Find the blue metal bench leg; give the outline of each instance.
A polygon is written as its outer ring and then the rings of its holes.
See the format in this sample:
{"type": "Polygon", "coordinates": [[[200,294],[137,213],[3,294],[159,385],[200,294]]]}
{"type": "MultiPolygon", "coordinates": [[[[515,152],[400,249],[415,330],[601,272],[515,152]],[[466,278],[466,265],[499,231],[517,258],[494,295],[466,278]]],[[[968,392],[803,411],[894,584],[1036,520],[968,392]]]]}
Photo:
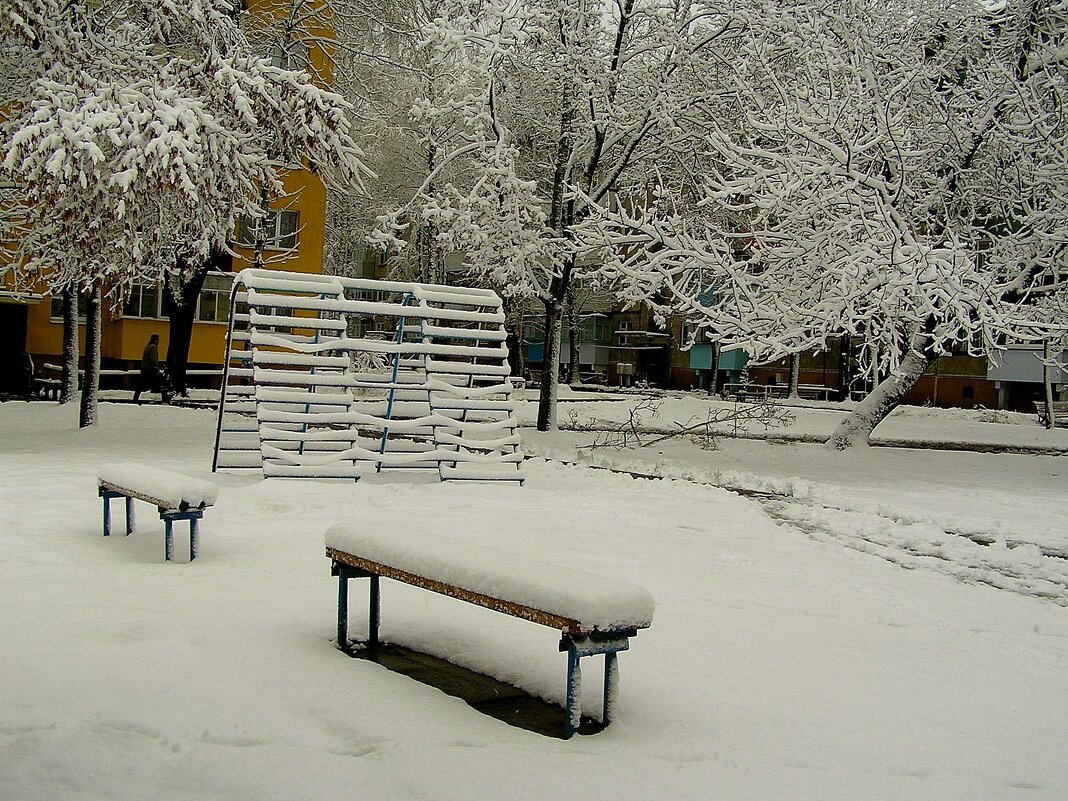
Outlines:
{"type": "Polygon", "coordinates": [[[348,651],[347,623],[348,615],[348,577],[344,570],[339,570],[338,575],[339,584],[338,597],[337,632],[337,645],[342,650],[348,651]]]}
{"type": "Polygon", "coordinates": [[[602,722],[606,727],[611,721],[611,708],[618,693],[619,672],[616,652],[605,653],[605,671],[602,722]]]}
{"type": "Polygon", "coordinates": [[[103,501],[103,526],[104,526],[103,537],[111,536],[112,518],[111,500],[117,498],[124,498],[126,511],[126,535],[128,536],[132,532],[133,524],[133,498],[108,490],[101,489],[99,493],[103,501]]]}
{"type": "Polygon", "coordinates": [[[370,578],[369,603],[369,647],[376,647],[379,643],[380,605],[380,577],[373,574],[370,578]]]}
{"type": "Polygon", "coordinates": [[[358,569],[335,562],[331,572],[339,578],[338,598],[337,641],[339,649],[348,651],[350,647],[347,633],[349,596],[348,583],[349,578],[370,578],[369,597],[369,610],[368,619],[369,625],[368,646],[373,647],[379,645],[380,601],[380,577],[358,569]]]}
{"type": "Polygon", "coordinates": [[[197,556],[198,550],[199,518],[192,518],[190,521],[190,562],[194,561],[197,556]]]}
{"type": "Polygon", "coordinates": [[[605,654],[605,667],[602,722],[605,727],[611,722],[614,703],[618,693],[619,674],[617,656],[618,652],[629,648],[629,637],[635,634],[635,630],[620,630],[593,634],[588,636],[574,637],[565,634],[561,639],[560,650],[568,653],[568,670],[565,715],[565,739],[572,737],[579,727],[581,718],[581,674],[579,662],[581,658],[601,654],[605,654]]]}
{"type": "Polygon", "coordinates": [[[569,641],[567,645],[568,662],[565,713],[565,739],[570,739],[579,728],[581,717],[581,678],[580,655],[574,643],[569,641]]]}
{"type": "Polygon", "coordinates": [[[165,518],[165,561],[171,561],[173,558],[172,521],[170,518],[165,518]]]}

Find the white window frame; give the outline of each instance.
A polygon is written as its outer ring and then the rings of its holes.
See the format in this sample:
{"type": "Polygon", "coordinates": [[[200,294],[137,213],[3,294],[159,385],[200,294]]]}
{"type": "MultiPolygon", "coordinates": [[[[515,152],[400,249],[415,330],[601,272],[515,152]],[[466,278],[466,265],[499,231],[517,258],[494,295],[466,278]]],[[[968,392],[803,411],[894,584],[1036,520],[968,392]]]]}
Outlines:
{"type": "Polygon", "coordinates": [[[228,324],[232,310],[229,306],[234,277],[232,273],[220,272],[210,272],[207,277],[199,295],[195,315],[195,322],[207,324],[228,324]],[[205,296],[210,294],[215,296],[215,310],[214,319],[205,319],[202,315],[203,304],[205,296]],[[223,287],[214,287],[207,284],[213,279],[228,279],[227,286],[223,287]],[[225,304],[226,310],[225,315],[220,318],[219,313],[219,298],[225,298],[225,304]]]}
{"type": "Polygon", "coordinates": [[[299,244],[300,218],[296,210],[288,209],[272,210],[267,211],[264,217],[260,218],[240,217],[238,228],[238,244],[247,248],[255,248],[258,229],[261,224],[265,224],[267,231],[267,235],[265,239],[265,249],[275,251],[297,251],[299,244]],[[285,219],[292,219],[292,233],[282,234],[283,226],[281,222],[285,219]],[[291,239],[293,244],[283,244],[283,238],[287,240],[291,239]]]}

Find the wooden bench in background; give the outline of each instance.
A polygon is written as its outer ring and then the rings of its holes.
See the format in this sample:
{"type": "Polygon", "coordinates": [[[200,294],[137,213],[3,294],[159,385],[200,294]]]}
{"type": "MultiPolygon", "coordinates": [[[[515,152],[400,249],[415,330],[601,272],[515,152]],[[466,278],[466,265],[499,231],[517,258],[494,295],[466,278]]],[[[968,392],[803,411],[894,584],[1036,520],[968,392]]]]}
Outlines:
{"type": "MultiPolygon", "coordinates": [[[[1068,427],[1068,400],[1062,401],[1053,401],[1054,426],[1068,427]]],[[[1049,423],[1046,413],[1046,405],[1044,401],[1035,401],[1036,412],[1041,423],[1048,427],[1049,423]]]]}
{"type": "Polygon", "coordinates": [[[369,647],[379,644],[380,578],[388,578],[553,628],[561,632],[560,649],[568,654],[564,738],[570,738],[578,728],[581,715],[581,676],[579,660],[583,657],[605,654],[605,673],[602,724],[607,725],[611,718],[611,705],[618,691],[617,652],[629,649],[629,638],[651,625],[654,601],[644,588],[564,567],[537,562],[518,555],[434,534],[396,532],[369,532],[348,524],[332,527],[326,534],[326,554],[332,561],[332,575],[339,577],[337,647],[348,651],[348,578],[370,578],[369,647]]]}
{"type": "Polygon", "coordinates": [[[104,465],[98,471],[98,494],[103,500],[103,533],[105,537],[111,534],[111,499],[120,497],[126,499],[126,536],[133,532],[133,500],[140,500],[155,505],[165,525],[165,561],[173,559],[172,527],[175,520],[188,520],[190,524],[190,561],[195,560],[198,550],[199,521],[203,516],[204,510],[216,503],[217,489],[213,483],[177,473],[134,463],[104,465]]]}

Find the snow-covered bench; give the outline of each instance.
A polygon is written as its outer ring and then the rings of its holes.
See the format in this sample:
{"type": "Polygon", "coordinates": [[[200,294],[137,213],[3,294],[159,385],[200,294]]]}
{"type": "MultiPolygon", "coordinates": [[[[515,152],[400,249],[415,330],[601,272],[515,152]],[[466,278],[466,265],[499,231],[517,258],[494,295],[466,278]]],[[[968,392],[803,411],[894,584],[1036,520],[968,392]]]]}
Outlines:
{"type": "Polygon", "coordinates": [[[513,553],[422,532],[370,531],[345,523],[331,528],[326,532],[326,554],[332,561],[332,574],[339,577],[338,616],[338,648],[349,650],[348,632],[348,578],[370,578],[369,631],[368,646],[377,646],[380,612],[379,578],[385,577],[560,630],[560,650],[568,653],[565,716],[565,737],[570,738],[578,727],[581,715],[579,658],[605,654],[605,673],[602,723],[607,726],[618,686],[617,652],[629,649],[629,638],[651,625],[654,603],[647,589],[561,566],[534,561],[513,553]]]}
{"type": "MultiPolygon", "coordinates": [[[[1055,426],[1068,426],[1068,401],[1052,401],[1054,419],[1055,426]]],[[[1041,424],[1048,426],[1049,422],[1047,418],[1045,401],[1035,401],[1036,412],[1041,424]]]]}
{"type": "Polygon", "coordinates": [[[188,520],[190,524],[190,562],[196,558],[198,547],[199,522],[206,508],[214,505],[218,490],[213,483],[177,473],[134,463],[102,465],[98,472],[98,494],[103,500],[103,518],[104,536],[111,535],[111,499],[122,497],[126,499],[126,535],[131,534],[133,527],[133,499],[141,500],[156,506],[165,525],[165,561],[173,558],[172,527],[174,520],[188,520]]]}

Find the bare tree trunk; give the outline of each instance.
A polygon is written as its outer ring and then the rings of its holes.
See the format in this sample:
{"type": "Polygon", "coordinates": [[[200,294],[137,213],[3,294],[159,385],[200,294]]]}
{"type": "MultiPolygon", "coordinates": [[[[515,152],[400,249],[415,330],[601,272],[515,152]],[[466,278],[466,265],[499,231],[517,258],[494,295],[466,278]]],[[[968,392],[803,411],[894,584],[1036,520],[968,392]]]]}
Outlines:
{"type": "Polygon", "coordinates": [[[851,380],[851,344],[849,334],[841,335],[839,342],[840,345],[837,401],[846,401],[850,399],[850,391],[849,387],[851,380]]]}
{"type": "Polygon", "coordinates": [[[799,398],[798,391],[801,357],[800,353],[793,353],[790,358],[790,371],[788,397],[794,399],[799,398]]]}
{"type": "Polygon", "coordinates": [[[78,390],[79,332],[78,313],[78,293],[72,285],[63,289],[63,340],[61,384],[59,400],[60,405],[76,401],[78,390]]]}
{"type": "Polygon", "coordinates": [[[526,319],[526,310],[520,305],[516,320],[516,328],[515,332],[517,345],[516,358],[517,371],[516,375],[523,377],[526,375],[527,361],[526,362],[527,350],[525,337],[526,319]]]}
{"type": "Polygon", "coordinates": [[[711,369],[712,373],[711,390],[713,394],[721,395],[724,388],[724,383],[719,368],[719,364],[722,348],[721,343],[717,341],[712,344],[712,360],[711,369]]]}
{"type": "Polygon", "coordinates": [[[545,332],[537,427],[541,432],[557,428],[557,407],[560,347],[560,338],[563,315],[559,303],[554,301],[546,301],[545,332]]]}
{"type": "Polygon", "coordinates": [[[1052,384],[1052,375],[1051,362],[1052,358],[1051,345],[1050,341],[1047,339],[1044,346],[1044,367],[1043,372],[1046,425],[1047,429],[1053,429],[1056,424],[1054,414],[1052,384]]]}
{"type": "Polygon", "coordinates": [[[187,378],[188,358],[199,295],[212,262],[208,260],[183,281],[176,277],[164,283],[169,303],[169,333],[166,359],[167,377],[174,395],[188,396],[187,378]]]}
{"type": "Polygon", "coordinates": [[[876,387],[841,421],[825,444],[831,449],[840,450],[856,446],[866,446],[872,432],[879,423],[887,417],[916,383],[935,358],[927,350],[928,336],[922,330],[913,336],[910,350],[902,362],[896,374],[892,374],[876,387]]]}
{"type": "Polygon", "coordinates": [[[79,426],[83,428],[93,425],[97,420],[100,374],[102,327],[102,305],[100,288],[94,286],[86,294],[86,307],[85,370],[82,385],[79,426]]]}
{"type": "Polygon", "coordinates": [[[575,301],[575,294],[573,288],[569,288],[567,295],[567,322],[569,353],[569,362],[567,374],[567,384],[581,383],[580,374],[580,347],[579,343],[580,329],[578,310],[575,301]]]}

